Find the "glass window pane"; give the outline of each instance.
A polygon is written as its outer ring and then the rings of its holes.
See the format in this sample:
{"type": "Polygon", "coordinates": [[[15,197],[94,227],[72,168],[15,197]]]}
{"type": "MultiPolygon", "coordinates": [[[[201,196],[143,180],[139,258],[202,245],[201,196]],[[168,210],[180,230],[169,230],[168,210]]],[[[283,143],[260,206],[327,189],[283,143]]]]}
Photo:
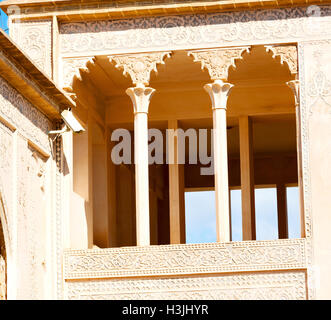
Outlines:
{"type": "Polygon", "coordinates": [[[186,243],[203,243],[216,242],[216,219],[215,196],[215,191],[198,191],[196,192],[185,192],[185,207],[186,229],[186,243]]]}
{"type": "Polygon", "coordinates": [[[255,197],[256,219],[256,240],[267,240],[278,239],[278,228],[277,205],[277,193],[276,188],[256,188],[255,191],[255,197]]]}
{"type": "Polygon", "coordinates": [[[287,205],[288,227],[288,237],[291,238],[300,238],[301,236],[300,218],[299,199],[299,191],[298,187],[286,187],[287,205]]]}
{"type": "Polygon", "coordinates": [[[232,190],[230,191],[231,203],[231,223],[232,241],[242,241],[242,216],[241,195],[241,190],[232,190]]]}

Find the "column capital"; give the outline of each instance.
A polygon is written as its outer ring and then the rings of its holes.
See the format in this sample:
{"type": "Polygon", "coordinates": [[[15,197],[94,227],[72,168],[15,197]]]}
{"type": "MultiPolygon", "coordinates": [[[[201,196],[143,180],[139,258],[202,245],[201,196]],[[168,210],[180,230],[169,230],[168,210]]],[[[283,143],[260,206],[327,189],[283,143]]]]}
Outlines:
{"type": "Polygon", "coordinates": [[[207,69],[212,80],[221,80],[226,81],[228,78],[228,71],[230,66],[236,67],[235,62],[236,59],[242,59],[243,52],[249,52],[250,46],[246,46],[244,47],[220,48],[214,49],[200,50],[188,51],[188,56],[192,55],[194,59],[194,62],[200,62],[202,69],[206,68],[207,69]]]}
{"type": "Polygon", "coordinates": [[[212,102],[212,108],[213,110],[218,109],[225,109],[226,111],[227,106],[227,102],[230,92],[234,85],[229,83],[224,82],[221,80],[215,80],[213,83],[207,84],[204,87],[205,91],[206,90],[210,97],[212,102]]]}
{"type": "Polygon", "coordinates": [[[300,87],[300,81],[298,80],[293,80],[286,82],[286,83],[288,87],[290,87],[294,95],[295,101],[295,106],[298,106],[299,104],[300,98],[299,94],[301,93],[299,91],[300,87]]]}
{"type": "Polygon", "coordinates": [[[271,51],[273,54],[272,58],[280,57],[280,63],[283,64],[286,62],[289,68],[290,73],[293,75],[297,75],[298,71],[298,56],[297,49],[296,45],[267,45],[269,46],[265,46],[267,52],[271,51]]]}
{"type": "Polygon", "coordinates": [[[108,59],[116,63],[115,67],[119,69],[123,69],[123,73],[125,76],[130,75],[132,81],[134,85],[139,86],[148,85],[150,80],[150,75],[152,71],[157,72],[157,64],[164,64],[164,59],[171,56],[171,52],[155,52],[153,53],[140,53],[136,54],[120,55],[108,56],[108,59]]]}
{"type": "Polygon", "coordinates": [[[133,87],[129,88],[126,90],[126,94],[131,98],[133,105],[134,114],[140,113],[144,113],[148,114],[148,112],[150,100],[155,91],[156,90],[150,87],[138,86],[137,87],[133,87]]]}

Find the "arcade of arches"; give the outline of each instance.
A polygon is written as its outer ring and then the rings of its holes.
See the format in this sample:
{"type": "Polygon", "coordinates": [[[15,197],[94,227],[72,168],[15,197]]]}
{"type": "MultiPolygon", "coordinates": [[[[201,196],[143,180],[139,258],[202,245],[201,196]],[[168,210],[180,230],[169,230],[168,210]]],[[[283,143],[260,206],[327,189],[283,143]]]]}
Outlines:
{"type": "MultiPolygon", "coordinates": [[[[83,248],[95,246],[102,248],[138,245],[148,245],[185,243],[185,190],[215,190],[216,202],[217,241],[231,241],[229,202],[229,189],[240,188],[242,195],[242,223],[243,241],[256,239],[254,192],[254,186],[271,186],[277,189],[278,238],[288,238],[286,203],[286,185],[299,186],[301,220],[303,225],[302,206],[300,147],[297,68],[297,53],[295,45],[255,46],[236,48],[220,48],[187,52],[181,51],[151,53],[120,56],[99,56],[88,62],[86,66],[66,89],[76,99],[77,108],[73,111],[87,129],[85,133],[78,135],[64,134],[64,149],[73,149],[72,158],[65,159],[69,170],[73,171],[72,184],[73,193],[68,203],[72,228],[70,232],[70,248],[83,248]],[[147,128],[157,128],[163,132],[167,129],[216,129],[212,143],[209,136],[208,154],[211,154],[211,142],[214,148],[214,175],[200,175],[201,164],[154,164],[148,166],[147,139],[147,128]],[[111,160],[111,151],[116,143],[110,139],[112,132],[119,128],[129,129],[132,134],[132,152],[137,160],[135,164],[125,164],[115,165],[111,160]]],[[[168,146],[173,150],[175,155],[179,153],[176,137],[168,146]]],[[[164,142],[164,155],[167,146],[164,142]]],[[[302,237],[304,232],[301,226],[302,237]]]]}

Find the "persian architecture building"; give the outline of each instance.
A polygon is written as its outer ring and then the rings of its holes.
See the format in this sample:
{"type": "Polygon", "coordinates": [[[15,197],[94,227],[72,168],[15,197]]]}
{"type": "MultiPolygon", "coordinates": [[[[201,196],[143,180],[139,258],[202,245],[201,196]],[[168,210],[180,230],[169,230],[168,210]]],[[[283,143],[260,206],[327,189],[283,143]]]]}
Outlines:
{"type": "MultiPolygon", "coordinates": [[[[0,32],[0,299],[331,299],[331,236],[330,228],[331,188],[331,1],[287,0],[196,1],[158,0],[135,1],[127,0],[6,0],[0,6],[8,15],[10,37],[0,32]],[[188,244],[185,237],[185,194],[186,190],[215,190],[217,242],[188,244]],[[255,187],[272,186],[277,190],[278,240],[256,240],[255,187]],[[207,153],[213,152],[213,175],[200,174],[207,164],[200,160],[184,164],[179,161],[181,151],[177,129],[190,130],[209,129],[207,153]],[[301,237],[289,238],[286,192],[288,186],[298,186],[301,237]],[[115,164],[112,155],[117,142],[113,135],[119,128],[131,133],[133,161],[115,164]],[[174,161],[149,164],[148,128],[157,128],[165,142],[160,146],[164,157],[169,149],[174,161]],[[241,189],[242,225],[242,241],[233,241],[230,206],[232,189],[241,189]],[[67,129],[60,115],[69,109],[86,130],[80,133],[67,129]]],[[[196,152],[201,154],[204,145],[199,143],[196,152]]],[[[183,157],[187,160],[192,156],[186,152],[183,157]]]]}

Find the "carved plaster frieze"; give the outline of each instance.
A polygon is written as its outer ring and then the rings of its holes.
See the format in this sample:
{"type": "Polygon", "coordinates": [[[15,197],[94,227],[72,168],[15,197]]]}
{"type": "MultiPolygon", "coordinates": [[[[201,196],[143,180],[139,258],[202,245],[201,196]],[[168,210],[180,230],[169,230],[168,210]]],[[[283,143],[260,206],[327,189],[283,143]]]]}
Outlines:
{"type": "Polygon", "coordinates": [[[91,250],[66,250],[64,256],[65,279],[82,279],[139,276],[173,275],[184,274],[195,274],[242,271],[295,269],[306,268],[305,239],[293,240],[257,241],[255,242],[247,241],[241,242],[200,244],[172,245],[91,250]]]}
{"type": "Polygon", "coordinates": [[[51,130],[52,124],[45,115],[38,110],[4,79],[0,77],[0,116],[13,126],[16,129],[25,137],[37,145],[46,152],[49,153],[50,149],[48,137],[48,132],[51,130]]]}
{"type": "Polygon", "coordinates": [[[112,53],[121,54],[134,51],[139,52],[167,50],[186,50],[210,48],[217,47],[283,43],[287,43],[315,39],[329,39],[331,34],[331,6],[319,6],[320,16],[312,16],[308,14],[307,7],[297,7],[261,10],[253,10],[200,14],[170,15],[166,16],[140,17],[134,18],[60,23],[61,55],[66,56],[82,55],[86,52],[96,54],[108,54],[112,53]]]}
{"type": "Polygon", "coordinates": [[[134,85],[141,86],[148,85],[150,80],[150,75],[153,70],[157,73],[157,64],[164,64],[164,59],[171,56],[171,52],[156,52],[154,53],[147,53],[141,54],[110,56],[108,57],[110,61],[114,61],[116,63],[115,68],[122,69],[125,76],[129,75],[134,85]]]}
{"type": "Polygon", "coordinates": [[[75,79],[82,80],[81,73],[82,72],[89,72],[89,64],[94,64],[95,62],[95,58],[93,57],[80,57],[82,58],[77,58],[63,59],[62,65],[63,65],[62,87],[65,91],[70,92],[74,91],[73,90],[73,83],[75,79]]]}
{"type": "Polygon", "coordinates": [[[301,271],[293,271],[289,272],[257,273],[236,274],[217,276],[191,277],[185,277],[149,279],[109,279],[82,281],[67,281],[68,300],[75,300],[155,300],[245,300],[302,300],[306,299],[306,279],[305,272],[301,271]]]}
{"type": "Polygon", "coordinates": [[[238,47],[236,48],[223,48],[211,49],[200,51],[189,51],[187,55],[192,55],[194,59],[194,62],[200,62],[202,69],[206,68],[207,69],[212,80],[219,80],[226,81],[228,77],[228,73],[230,66],[236,68],[235,61],[237,59],[242,59],[242,54],[245,52],[249,52],[250,47],[238,47]]]}
{"type": "Polygon", "coordinates": [[[291,74],[296,75],[298,72],[298,58],[297,47],[294,45],[273,45],[271,46],[265,46],[267,52],[271,51],[273,54],[273,58],[280,57],[280,61],[283,65],[285,61],[286,62],[289,68],[291,74]]]}

